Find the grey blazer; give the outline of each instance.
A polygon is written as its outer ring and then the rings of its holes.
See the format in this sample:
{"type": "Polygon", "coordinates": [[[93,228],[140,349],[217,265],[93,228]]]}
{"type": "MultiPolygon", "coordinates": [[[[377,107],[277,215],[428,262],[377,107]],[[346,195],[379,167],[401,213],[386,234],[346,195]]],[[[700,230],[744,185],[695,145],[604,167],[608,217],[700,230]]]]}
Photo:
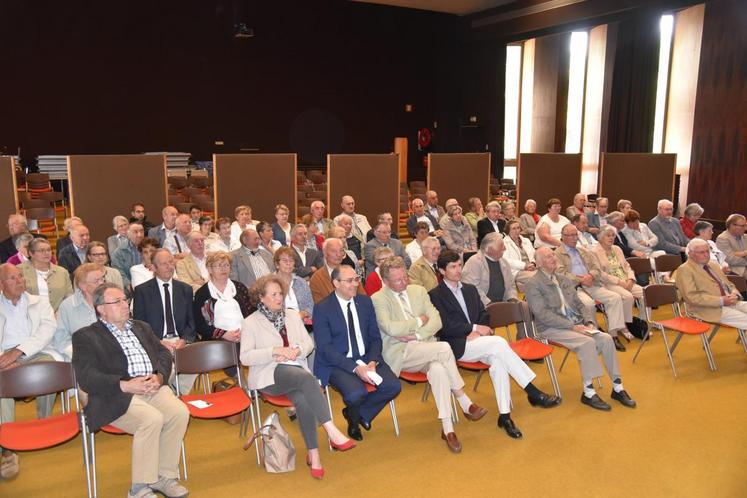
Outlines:
{"type": "MultiPolygon", "coordinates": [[[[525,285],[525,296],[534,317],[534,321],[540,333],[549,329],[570,330],[574,324],[562,311],[562,303],[556,287],[543,271],[538,271],[535,276],[528,280],[525,285]]],[[[563,294],[566,305],[570,307],[587,322],[593,322],[593,318],[580,300],[577,295],[575,283],[566,277],[556,273],[556,277],[563,294]]]]}
{"type": "MultiPolygon", "coordinates": [[[[366,273],[368,274],[374,271],[376,267],[374,257],[374,253],[377,248],[385,246],[379,241],[375,237],[365,244],[364,249],[364,254],[366,273]]],[[[402,257],[405,262],[407,268],[410,269],[411,261],[404,248],[404,246],[401,241],[393,238],[391,238],[388,245],[393,251],[396,256],[402,257]]]]}
{"type": "MultiPolygon", "coordinates": [[[[490,284],[490,273],[487,260],[482,250],[473,256],[465,263],[461,281],[473,285],[477,288],[480,299],[485,307],[491,302],[487,295],[490,284]]],[[[504,281],[505,291],[502,301],[507,301],[510,299],[514,299],[518,300],[518,295],[513,275],[509,263],[502,257],[499,262],[504,281]]]]}
{"type": "Polygon", "coordinates": [[[664,251],[668,254],[681,255],[680,248],[688,245],[689,240],[685,235],[678,220],[672,217],[668,220],[658,215],[649,221],[648,226],[651,230],[658,238],[658,242],[654,249],[664,251]]]}
{"type": "MultiPolygon", "coordinates": [[[[239,281],[250,289],[257,279],[246,251],[246,247],[242,247],[230,253],[232,257],[230,275],[230,279],[239,281]]],[[[258,253],[266,263],[270,273],[274,273],[275,269],[272,255],[267,251],[260,251],[258,253]]]]}

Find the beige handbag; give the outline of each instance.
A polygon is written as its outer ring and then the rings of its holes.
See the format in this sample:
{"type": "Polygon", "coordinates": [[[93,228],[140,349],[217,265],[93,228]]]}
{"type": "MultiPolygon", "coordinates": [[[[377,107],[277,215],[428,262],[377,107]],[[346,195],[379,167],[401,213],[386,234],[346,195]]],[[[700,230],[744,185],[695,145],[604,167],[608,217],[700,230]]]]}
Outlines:
{"type": "Polygon", "coordinates": [[[264,422],[264,423],[243,446],[244,450],[248,449],[256,442],[261,445],[260,452],[267,472],[276,473],[281,473],[295,470],[295,458],[296,450],[288,434],[280,423],[278,413],[274,411],[264,422]]]}

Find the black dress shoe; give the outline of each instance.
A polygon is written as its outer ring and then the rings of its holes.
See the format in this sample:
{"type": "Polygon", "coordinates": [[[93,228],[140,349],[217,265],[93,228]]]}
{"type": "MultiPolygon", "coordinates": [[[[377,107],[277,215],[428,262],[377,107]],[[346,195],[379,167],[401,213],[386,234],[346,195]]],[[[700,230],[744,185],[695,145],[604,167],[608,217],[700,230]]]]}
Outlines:
{"type": "Polygon", "coordinates": [[[595,409],[605,411],[611,411],[611,406],[605,402],[596,394],[591,398],[589,398],[582,393],[581,398],[582,403],[590,406],[595,409]]]}
{"type": "Polygon", "coordinates": [[[357,420],[353,420],[350,416],[349,412],[347,408],[343,408],[342,413],[344,417],[348,423],[347,433],[350,438],[358,441],[362,441],[363,437],[358,424],[360,422],[357,420]]]}
{"type": "Polygon", "coordinates": [[[635,401],[631,398],[625,390],[618,392],[613,390],[611,394],[611,398],[618,401],[623,405],[630,408],[635,408],[637,405],[635,401]]]}
{"type": "Polygon", "coordinates": [[[523,437],[523,435],[519,429],[516,426],[513,421],[510,417],[505,419],[498,417],[498,427],[504,429],[508,436],[514,439],[519,439],[523,437]]]}
{"type": "Polygon", "coordinates": [[[361,418],[360,418],[359,422],[360,426],[364,428],[366,431],[370,431],[371,427],[371,422],[365,420],[361,418]]]}
{"type": "Polygon", "coordinates": [[[614,338],[613,336],[613,342],[617,351],[624,352],[626,351],[626,348],[622,343],[616,335],[614,338]]]}
{"type": "Polygon", "coordinates": [[[533,406],[538,406],[542,408],[551,408],[560,404],[561,402],[561,398],[553,395],[549,395],[545,393],[541,393],[537,396],[532,396],[528,397],[529,403],[533,406]]]}

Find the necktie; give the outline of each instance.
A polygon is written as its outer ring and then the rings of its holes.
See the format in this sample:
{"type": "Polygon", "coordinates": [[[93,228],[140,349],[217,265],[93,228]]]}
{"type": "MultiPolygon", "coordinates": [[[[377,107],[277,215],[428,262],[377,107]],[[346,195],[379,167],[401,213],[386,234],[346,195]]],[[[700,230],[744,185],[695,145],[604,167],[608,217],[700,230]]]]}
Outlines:
{"type": "Polygon", "coordinates": [[[360,354],[358,346],[357,338],[351,305],[350,301],[347,306],[347,311],[348,325],[349,335],[351,347],[351,354],[353,359],[356,359],[360,357],[360,354]]]}
{"type": "Polygon", "coordinates": [[[163,286],[164,290],[165,310],[166,335],[176,335],[175,327],[172,308],[170,291],[169,290],[169,284],[164,282],[163,286]]]}
{"type": "Polygon", "coordinates": [[[703,268],[706,272],[717,284],[719,288],[720,294],[722,296],[726,296],[726,293],[724,287],[722,283],[712,272],[708,265],[707,264],[703,266],[703,268]]]}
{"type": "Polygon", "coordinates": [[[405,296],[405,291],[398,293],[398,296],[401,303],[404,311],[405,313],[405,318],[409,319],[414,317],[414,315],[408,302],[405,296]]]}
{"type": "Polygon", "coordinates": [[[437,282],[440,283],[443,281],[443,277],[440,273],[437,268],[437,265],[434,263],[432,266],[434,272],[437,279],[437,282]]]}
{"type": "Polygon", "coordinates": [[[571,308],[567,306],[561,287],[560,287],[556,277],[553,275],[551,279],[552,283],[556,288],[561,300],[561,310],[568,319],[575,323],[578,321],[578,315],[571,308]]]}
{"type": "Polygon", "coordinates": [[[182,251],[178,236],[175,232],[174,237],[178,252],[181,253],[182,251]]]}

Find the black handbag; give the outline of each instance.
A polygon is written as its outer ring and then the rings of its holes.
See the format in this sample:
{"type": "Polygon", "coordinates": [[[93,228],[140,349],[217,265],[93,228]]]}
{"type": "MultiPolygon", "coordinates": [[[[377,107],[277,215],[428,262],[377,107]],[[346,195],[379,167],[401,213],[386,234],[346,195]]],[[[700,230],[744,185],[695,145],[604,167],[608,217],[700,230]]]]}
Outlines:
{"type": "Polygon", "coordinates": [[[648,337],[648,323],[640,318],[634,316],[632,322],[627,324],[628,329],[634,337],[643,340],[648,337]]]}

